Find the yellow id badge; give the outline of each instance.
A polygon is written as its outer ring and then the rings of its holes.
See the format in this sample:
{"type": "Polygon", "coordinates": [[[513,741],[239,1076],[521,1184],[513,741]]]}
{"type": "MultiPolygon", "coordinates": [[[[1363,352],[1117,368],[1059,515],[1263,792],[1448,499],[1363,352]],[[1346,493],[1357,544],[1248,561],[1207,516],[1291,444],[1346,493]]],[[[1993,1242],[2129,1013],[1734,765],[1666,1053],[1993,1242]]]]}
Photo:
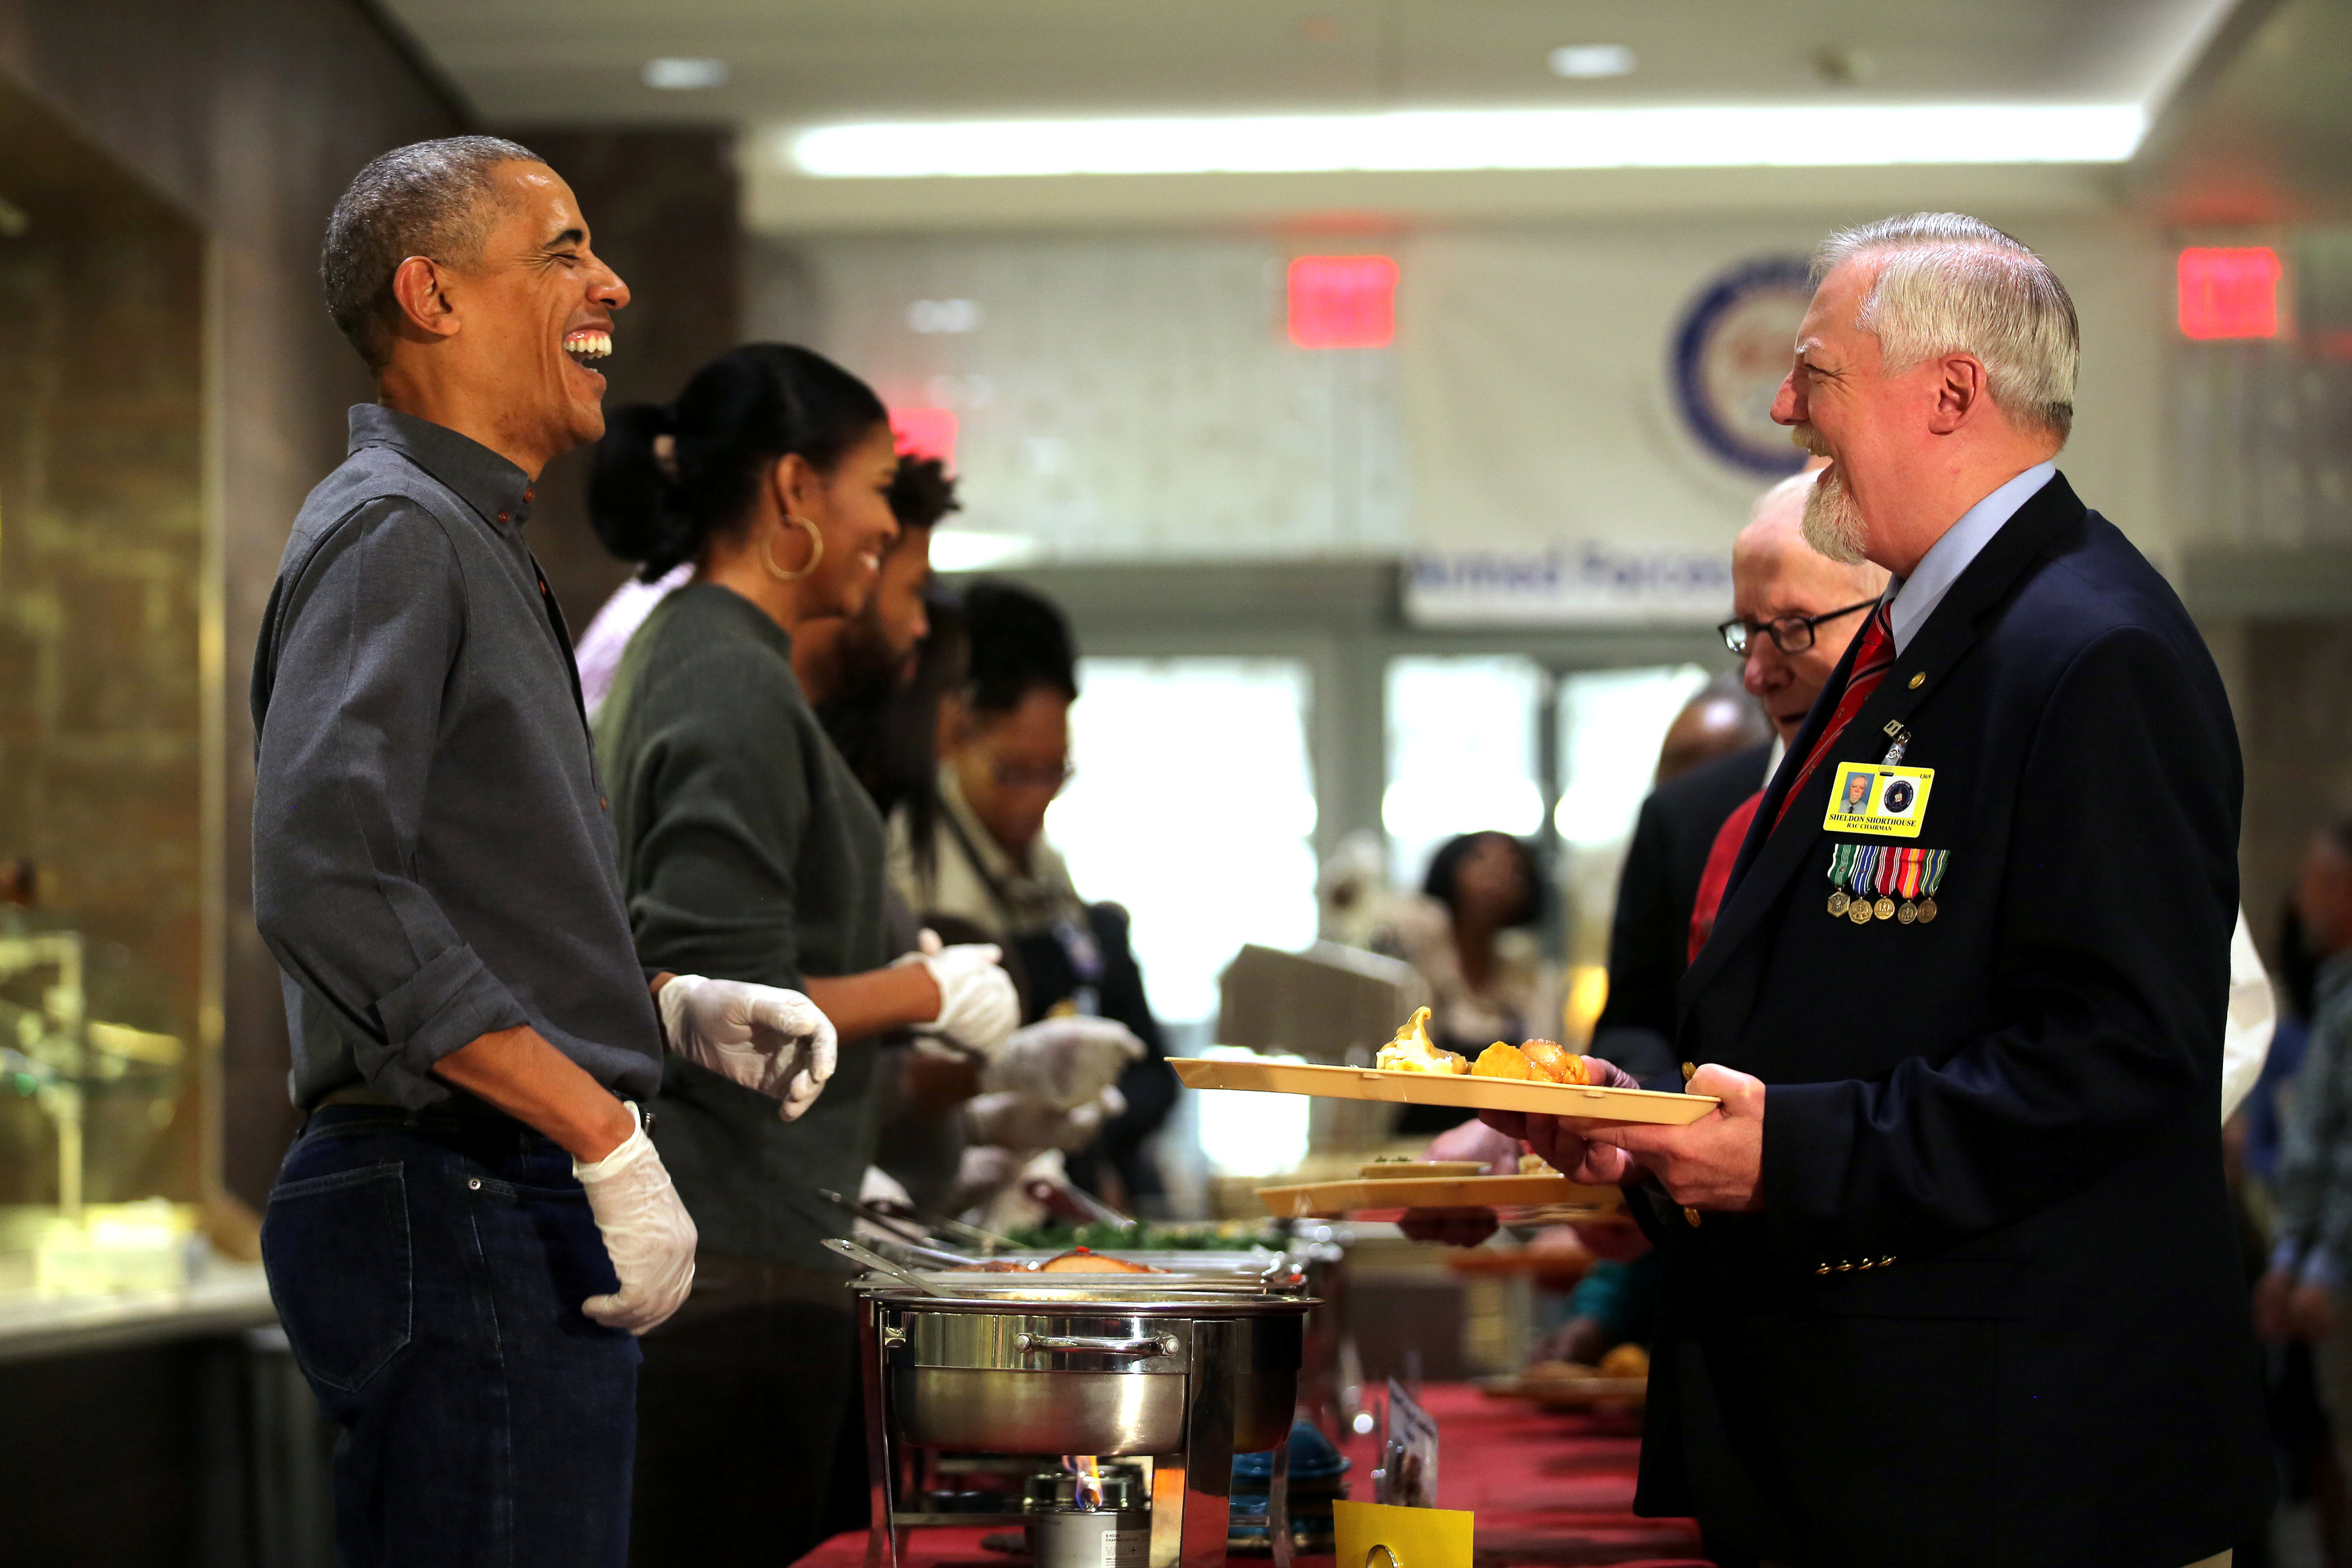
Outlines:
{"type": "Polygon", "coordinates": [[[1905,839],[1918,837],[1933,780],[1933,769],[1851,762],[1838,765],[1829,807],[1823,821],[1823,831],[1905,839]]]}

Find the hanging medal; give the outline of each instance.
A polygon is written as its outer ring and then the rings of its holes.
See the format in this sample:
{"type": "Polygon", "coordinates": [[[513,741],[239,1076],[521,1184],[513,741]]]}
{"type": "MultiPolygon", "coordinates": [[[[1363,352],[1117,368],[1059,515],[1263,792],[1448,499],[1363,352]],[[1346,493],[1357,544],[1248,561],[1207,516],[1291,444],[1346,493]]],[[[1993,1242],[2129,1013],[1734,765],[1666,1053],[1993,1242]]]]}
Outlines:
{"type": "Polygon", "coordinates": [[[1849,879],[1853,894],[1846,916],[1855,925],[1867,925],[1874,917],[1874,910],[1870,893],[1875,863],[1882,852],[1883,845],[1860,846],[1849,879]]]}
{"type": "Polygon", "coordinates": [[[1918,903],[1917,918],[1922,924],[1932,922],[1937,915],[1937,904],[1935,897],[1948,864],[1949,851],[1932,851],[1927,852],[1923,866],[1921,883],[1924,895],[1918,903]]]}
{"type": "Polygon", "coordinates": [[[1903,900],[1896,912],[1897,922],[1906,925],[1913,924],[1918,917],[1918,908],[1916,900],[1923,879],[1926,852],[1916,848],[1906,848],[1901,852],[1896,890],[1903,900]]]}
{"type": "Polygon", "coordinates": [[[1854,858],[1861,846],[1851,844],[1833,844],[1828,875],[1832,888],[1827,903],[1827,911],[1832,918],[1844,915],[1852,901],[1843,885],[1854,858]]]}
{"type": "Polygon", "coordinates": [[[1899,846],[1883,846],[1874,872],[1874,883],[1876,895],[1874,910],[1874,918],[1892,921],[1897,914],[1896,905],[1892,895],[1901,859],[1899,846]]]}

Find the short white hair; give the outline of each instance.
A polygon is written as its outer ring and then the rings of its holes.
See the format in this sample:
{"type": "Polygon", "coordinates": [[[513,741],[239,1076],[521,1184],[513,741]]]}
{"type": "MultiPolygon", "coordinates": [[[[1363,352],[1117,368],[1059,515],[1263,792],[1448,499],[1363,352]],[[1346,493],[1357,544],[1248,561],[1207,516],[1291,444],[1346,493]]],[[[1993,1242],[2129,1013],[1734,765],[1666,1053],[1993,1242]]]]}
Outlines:
{"type": "Polygon", "coordinates": [[[2031,248],[2009,235],[1973,217],[1953,213],[1921,213],[1893,217],[1836,232],[1823,241],[1811,260],[1815,287],[1837,267],[1858,256],[1879,260],[1879,269],[1854,324],[1878,336],[1887,373],[1898,372],[1946,353],[1969,352],[1984,363],[1992,401],[2017,423],[2048,431],[2063,442],[2070,433],[2079,353],[2079,325],[2071,298],[2053,272],[2031,248]]]}
{"type": "Polygon", "coordinates": [[[1759,496],[1751,507],[1749,517],[1751,522],[1760,518],[1768,512],[1791,499],[1810,493],[1817,476],[1817,472],[1810,468],[1803,468],[1776,483],[1759,496]]]}

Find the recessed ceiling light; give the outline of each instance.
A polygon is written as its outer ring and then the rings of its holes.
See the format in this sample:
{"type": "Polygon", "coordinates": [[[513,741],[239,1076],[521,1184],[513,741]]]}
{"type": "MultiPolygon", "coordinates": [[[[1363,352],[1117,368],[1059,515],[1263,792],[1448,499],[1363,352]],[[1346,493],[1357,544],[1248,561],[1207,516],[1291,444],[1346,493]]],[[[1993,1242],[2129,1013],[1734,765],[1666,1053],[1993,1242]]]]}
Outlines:
{"type": "Polygon", "coordinates": [[[787,162],[804,174],[828,179],[1538,169],[1852,166],[2116,162],[2129,159],[2146,131],[2146,113],[2133,104],[1927,104],[1898,105],[1680,106],[1476,110],[1413,110],[1297,116],[861,123],[782,130],[776,144],[787,162]]]}
{"type": "Polygon", "coordinates": [[[726,61],[714,58],[677,57],[657,57],[647,61],[643,68],[642,80],[650,88],[667,90],[690,90],[710,89],[723,85],[728,78],[729,69],[726,61]]]}
{"type": "Polygon", "coordinates": [[[1599,78],[1630,74],[1635,68],[1636,57],[1630,47],[1613,43],[1561,47],[1551,50],[1548,57],[1549,67],[1555,75],[1568,78],[1599,78]]]}

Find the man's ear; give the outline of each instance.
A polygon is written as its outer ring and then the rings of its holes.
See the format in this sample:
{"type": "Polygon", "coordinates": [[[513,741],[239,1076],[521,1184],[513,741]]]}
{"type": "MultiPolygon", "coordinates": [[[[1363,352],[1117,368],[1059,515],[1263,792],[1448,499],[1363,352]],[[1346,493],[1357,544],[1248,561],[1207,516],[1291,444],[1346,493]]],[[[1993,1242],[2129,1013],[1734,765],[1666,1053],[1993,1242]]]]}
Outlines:
{"type": "Polygon", "coordinates": [[[457,308],[448,297],[445,285],[448,281],[437,263],[421,255],[406,257],[395,270],[392,282],[393,296],[400,308],[402,333],[434,338],[455,337],[460,327],[457,308]]]}
{"type": "Polygon", "coordinates": [[[1958,353],[1947,356],[1937,362],[1929,426],[1934,434],[1949,434],[1962,426],[1983,405],[1989,405],[1988,374],[1981,361],[1971,354],[1958,353]]]}

